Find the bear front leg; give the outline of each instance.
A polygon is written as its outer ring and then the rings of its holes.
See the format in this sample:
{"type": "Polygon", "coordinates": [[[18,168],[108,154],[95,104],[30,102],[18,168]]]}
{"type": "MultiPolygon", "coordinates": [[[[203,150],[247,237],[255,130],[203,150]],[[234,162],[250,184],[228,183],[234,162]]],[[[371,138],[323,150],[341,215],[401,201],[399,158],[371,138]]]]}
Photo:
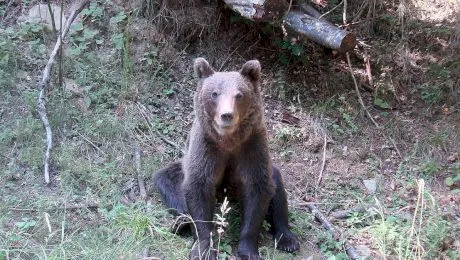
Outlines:
{"type": "Polygon", "coordinates": [[[236,159],[238,177],[242,186],[242,191],[240,199],[243,205],[242,222],[240,233],[240,241],[238,249],[238,257],[241,259],[260,259],[258,249],[258,240],[263,221],[267,213],[270,200],[273,196],[275,186],[272,177],[272,168],[271,163],[266,145],[260,137],[255,136],[246,144],[237,160],[236,159]]]}
{"type": "Polygon", "coordinates": [[[276,242],[276,247],[281,250],[289,252],[293,252],[299,249],[300,245],[298,238],[291,231],[288,224],[288,207],[287,198],[283,183],[282,181],[282,177],[278,168],[273,165],[273,173],[272,178],[276,186],[274,195],[270,202],[267,216],[267,220],[271,226],[271,232],[276,242]]]}
{"type": "Polygon", "coordinates": [[[245,189],[243,201],[243,205],[242,224],[240,232],[240,240],[238,248],[238,255],[239,259],[260,259],[258,249],[258,240],[264,218],[268,208],[269,203],[268,198],[271,196],[265,192],[258,192],[255,185],[248,185],[245,189]]]}
{"type": "Polygon", "coordinates": [[[217,255],[210,243],[213,224],[212,222],[216,196],[217,183],[223,176],[224,167],[221,159],[211,145],[201,138],[202,136],[195,133],[184,161],[183,167],[184,169],[184,180],[181,187],[183,192],[187,208],[193,222],[191,226],[194,236],[196,242],[190,254],[190,259],[216,259],[217,255]]]}
{"type": "Polygon", "coordinates": [[[195,240],[195,244],[190,254],[190,259],[216,259],[217,255],[212,249],[210,244],[212,228],[213,228],[212,221],[214,205],[215,205],[215,188],[210,185],[209,183],[192,181],[191,183],[184,183],[184,193],[187,206],[193,222],[191,226],[195,240]]]}

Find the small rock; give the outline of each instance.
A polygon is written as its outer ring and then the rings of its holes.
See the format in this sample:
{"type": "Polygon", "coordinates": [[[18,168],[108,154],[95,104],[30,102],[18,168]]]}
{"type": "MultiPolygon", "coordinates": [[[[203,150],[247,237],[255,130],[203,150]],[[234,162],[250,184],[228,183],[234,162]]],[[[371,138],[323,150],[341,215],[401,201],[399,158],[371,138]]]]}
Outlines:
{"type": "Polygon", "coordinates": [[[370,257],[372,253],[371,249],[368,246],[364,245],[357,245],[355,248],[356,250],[363,259],[367,257],[370,257]]]}
{"type": "Polygon", "coordinates": [[[457,161],[459,157],[459,154],[458,153],[454,153],[450,155],[447,159],[447,160],[449,163],[453,163],[457,161]]]}
{"type": "MultiPolygon", "coordinates": [[[[41,23],[50,31],[54,30],[53,29],[51,15],[48,8],[48,4],[37,4],[30,9],[27,17],[22,17],[18,20],[26,21],[32,23],[36,22],[37,23],[41,23]]],[[[60,26],[61,22],[60,23],[61,10],[60,6],[51,4],[51,8],[52,10],[56,28],[58,30],[60,30],[60,26]]],[[[62,24],[64,25],[66,21],[64,16],[62,19],[62,24]]]]}
{"type": "Polygon", "coordinates": [[[363,183],[366,188],[370,194],[374,194],[376,191],[376,186],[377,184],[375,179],[369,179],[367,180],[363,180],[363,183]]]}
{"type": "Polygon", "coordinates": [[[84,95],[84,89],[77,84],[73,79],[65,78],[64,77],[64,81],[65,89],[71,92],[77,96],[79,97],[83,97],[84,95]]]}

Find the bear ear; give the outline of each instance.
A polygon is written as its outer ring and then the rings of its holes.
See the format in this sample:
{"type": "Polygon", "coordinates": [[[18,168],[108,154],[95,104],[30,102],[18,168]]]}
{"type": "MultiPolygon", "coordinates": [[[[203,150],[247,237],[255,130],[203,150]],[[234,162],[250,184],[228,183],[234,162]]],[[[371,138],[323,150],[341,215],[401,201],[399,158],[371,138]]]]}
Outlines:
{"type": "Polygon", "coordinates": [[[241,70],[240,73],[244,76],[248,77],[250,80],[254,81],[258,81],[260,78],[261,70],[261,66],[259,61],[257,60],[251,60],[249,61],[248,61],[243,65],[241,70]]]}
{"type": "Polygon", "coordinates": [[[199,79],[207,78],[208,77],[215,73],[214,72],[214,71],[207,61],[203,58],[196,58],[194,62],[194,69],[195,73],[199,79]]]}

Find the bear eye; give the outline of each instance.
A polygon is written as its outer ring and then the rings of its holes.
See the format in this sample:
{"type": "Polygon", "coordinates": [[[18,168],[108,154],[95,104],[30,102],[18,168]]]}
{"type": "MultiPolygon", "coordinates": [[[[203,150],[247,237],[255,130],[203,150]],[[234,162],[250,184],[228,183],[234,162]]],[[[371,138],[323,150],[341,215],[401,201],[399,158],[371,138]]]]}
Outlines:
{"type": "Polygon", "coordinates": [[[211,97],[214,99],[218,97],[218,93],[214,91],[213,93],[212,91],[211,97]]]}
{"type": "Polygon", "coordinates": [[[243,96],[243,94],[241,93],[237,93],[235,97],[237,99],[241,99],[243,96]]]}

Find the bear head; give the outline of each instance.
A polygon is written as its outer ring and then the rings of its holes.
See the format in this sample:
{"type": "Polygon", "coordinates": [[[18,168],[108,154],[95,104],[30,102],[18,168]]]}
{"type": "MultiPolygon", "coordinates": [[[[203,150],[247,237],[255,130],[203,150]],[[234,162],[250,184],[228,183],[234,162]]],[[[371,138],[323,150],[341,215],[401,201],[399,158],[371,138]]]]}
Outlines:
{"type": "Polygon", "coordinates": [[[261,67],[259,61],[253,60],[246,62],[239,71],[221,72],[216,72],[204,58],[197,58],[194,62],[194,69],[198,79],[198,83],[197,90],[195,94],[194,103],[196,115],[201,125],[207,134],[215,139],[227,139],[231,137],[238,142],[244,141],[252,131],[263,125],[262,120],[262,100],[260,92],[260,83],[261,67]]]}

